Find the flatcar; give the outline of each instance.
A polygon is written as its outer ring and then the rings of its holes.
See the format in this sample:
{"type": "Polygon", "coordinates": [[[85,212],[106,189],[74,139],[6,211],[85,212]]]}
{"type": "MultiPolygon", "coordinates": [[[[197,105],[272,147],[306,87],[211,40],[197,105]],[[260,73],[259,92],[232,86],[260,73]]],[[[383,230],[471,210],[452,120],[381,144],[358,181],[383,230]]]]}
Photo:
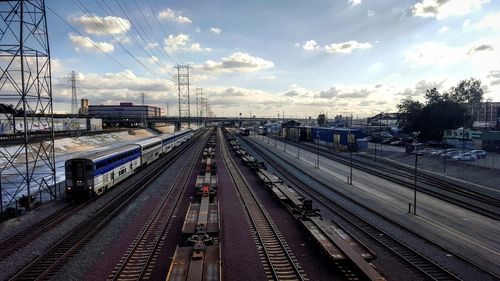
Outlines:
{"type": "Polygon", "coordinates": [[[251,131],[247,128],[240,128],[239,130],[239,134],[244,136],[248,136],[250,132],[251,131]]]}
{"type": "Polygon", "coordinates": [[[167,153],[177,146],[193,136],[193,130],[188,130],[172,134],[167,134],[138,141],[118,147],[102,151],[89,153],[76,158],[70,159],[65,162],[65,168],[66,186],[65,190],[68,197],[87,197],[100,194],[134,173],[141,167],[148,165],[156,160],[163,154],[167,153]]]}

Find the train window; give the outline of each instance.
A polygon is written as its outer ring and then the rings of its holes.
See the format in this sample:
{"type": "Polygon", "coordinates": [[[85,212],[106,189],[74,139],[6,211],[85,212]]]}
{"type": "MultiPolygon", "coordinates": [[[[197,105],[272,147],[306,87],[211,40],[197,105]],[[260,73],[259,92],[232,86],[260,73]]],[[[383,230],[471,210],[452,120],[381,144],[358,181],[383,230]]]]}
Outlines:
{"type": "Polygon", "coordinates": [[[83,180],[84,178],[83,164],[82,161],[79,161],[75,160],[74,162],[73,160],[72,170],[73,178],[76,180],[83,180]]]}
{"type": "Polygon", "coordinates": [[[93,168],[93,166],[89,164],[90,165],[86,165],[86,169],[87,171],[91,171],[93,168]]]}
{"type": "Polygon", "coordinates": [[[162,143],[160,142],[162,141],[158,141],[158,142],[153,143],[146,146],[145,146],[143,150],[146,150],[154,147],[162,143]]]}

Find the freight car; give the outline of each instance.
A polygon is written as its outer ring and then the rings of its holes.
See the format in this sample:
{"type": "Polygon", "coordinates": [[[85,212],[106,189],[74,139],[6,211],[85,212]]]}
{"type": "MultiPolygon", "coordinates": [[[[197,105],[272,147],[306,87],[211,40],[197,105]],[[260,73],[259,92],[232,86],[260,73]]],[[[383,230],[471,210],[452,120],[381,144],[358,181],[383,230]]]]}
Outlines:
{"type": "Polygon", "coordinates": [[[101,194],[134,173],[140,168],[149,164],[156,160],[163,154],[167,153],[175,147],[193,136],[193,130],[187,130],[171,135],[164,135],[142,140],[104,151],[89,153],[80,157],[70,159],[65,162],[65,166],[66,186],[65,191],[68,197],[87,197],[101,194]]]}

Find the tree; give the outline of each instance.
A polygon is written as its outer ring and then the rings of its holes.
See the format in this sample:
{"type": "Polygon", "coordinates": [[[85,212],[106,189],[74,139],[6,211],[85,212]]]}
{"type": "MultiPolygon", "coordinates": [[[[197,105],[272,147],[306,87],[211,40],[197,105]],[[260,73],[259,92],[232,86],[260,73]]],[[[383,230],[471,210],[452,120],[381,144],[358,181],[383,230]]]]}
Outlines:
{"type": "Polygon", "coordinates": [[[326,123],[326,118],[325,114],[319,114],[317,120],[319,128],[320,127],[325,127],[326,123]]]}
{"type": "Polygon", "coordinates": [[[419,114],[423,107],[423,104],[418,101],[413,100],[411,97],[408,97],[402,100],[401,100],[400,104],[397,105],[399,113],[399,120],[400,128],[402,128],[404,132],[410,133],[415,130],[415,125],[418,119],[419,114]]]}
{"type": "Polygon", "coordinates": [[[443,134],[445,129],[458,127],[466,121],[465,108],[464,104],[457,101],[448,93],[439,93],[435,87],[426,91],[425,96],[426,102],[423,104],[418,101],[415,101],[409,97],[401,101],[398,107],[400,115],[400,125],[404,133],[411,133],[417,130],[421,132],[420,138],[423,140],[441,140],[443,134]]]}
{"type": "Polygon", "coordinates": [[[450,95],[456,102],[466,104],[469,109],[468,114],[467,122],[469,127],[472,123],[477,117],[478,112],[475,112],[474,109],[479,107],[484,95],[484,91],[481,87],[481,81],[473,78],[468,79],[460,81],[458,85],[450,90],[450,95]]]}
{"type": "Polygon", "coordinates": [[[451,95],[455,101],[461,103],[476,104],[480,102],[483,98],[484,92],[481,86],[481,81],[473,78],[468,79],[460,81],[459,84],[451,89],[451,95]]]}

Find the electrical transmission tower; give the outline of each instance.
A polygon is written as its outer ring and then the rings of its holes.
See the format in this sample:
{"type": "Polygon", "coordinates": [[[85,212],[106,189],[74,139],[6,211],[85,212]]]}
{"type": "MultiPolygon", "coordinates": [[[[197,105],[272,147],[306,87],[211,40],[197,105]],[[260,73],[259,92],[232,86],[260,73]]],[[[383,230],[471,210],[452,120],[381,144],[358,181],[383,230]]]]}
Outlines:
{"type": "Polygon", "coordinates": [[[24,197],[18,202],[29,209],[33,198],[40,198],[40,201],[56,197],[55,178],[55,168],[51,71],[49,44],[45,6],[45,0],[8,1],[2,0],[0,4],[0,136],[9,136],[9,141],[2,140],[0,144],[0,198],[0,210],[15,206],[19,198],[24,197]]]}
{"type": "Polygon", "coordinates": [[[77,98],[76,81],[77,83],[76,75],[77,75],[73,70],[68,76],[69,81],[70,79],[72,95],[71,98],[71,113],[75,118],[78,114],[78,102],[77,98]]]}
{"type": "Polygon", "coordinates": [[[197,123],[197,127],[199,127],[201,126],[202,110],[202,106],[201,101],[203,97],[203,89],[198,87],[198,88],[195,89],[196,99],[196,111],[197,123]]]}
{"type": "Polygon", "coordinates": [[[177,70],[177,84],[178,88],[179,114],[179,127],[181,122],[182,117],[187,117],[188,121],[188,128],[190,128],[190,65],[178,65],[175,67],[177,70]]]}
{"type": "Polygon", "coordinates": [[[208,102],[207,98],[201,97],[201,115],[203,119],[203,113],[205,113],[205,117],[204,126],[207,126],[208,111],[209,105],[208,107],[208,102]]]}

